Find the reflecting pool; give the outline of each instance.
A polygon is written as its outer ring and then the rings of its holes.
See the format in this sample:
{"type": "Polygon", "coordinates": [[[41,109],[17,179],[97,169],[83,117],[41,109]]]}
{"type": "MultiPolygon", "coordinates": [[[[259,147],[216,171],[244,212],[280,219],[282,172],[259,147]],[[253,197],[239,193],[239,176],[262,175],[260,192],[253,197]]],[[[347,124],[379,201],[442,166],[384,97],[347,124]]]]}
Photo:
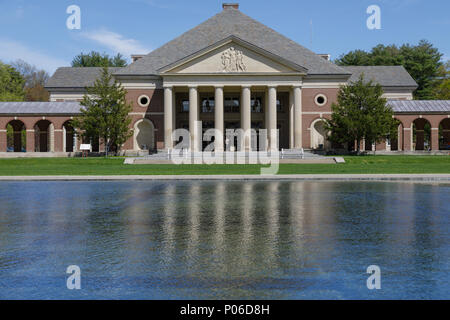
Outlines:
{"type": "Polygon", "coordinates": [[[0,299],[300,299],[450,299],[450,184],[360,182],[227,182],[213,181],[147,182],[124,181],[117,182],[0,182],[0,299]],[[368,290],[366,268],[375,264],[381,268],[381,290],[368,290]],[[81,269],[81,290],[68,290],[66,268],[77,264],[81,269]]]}

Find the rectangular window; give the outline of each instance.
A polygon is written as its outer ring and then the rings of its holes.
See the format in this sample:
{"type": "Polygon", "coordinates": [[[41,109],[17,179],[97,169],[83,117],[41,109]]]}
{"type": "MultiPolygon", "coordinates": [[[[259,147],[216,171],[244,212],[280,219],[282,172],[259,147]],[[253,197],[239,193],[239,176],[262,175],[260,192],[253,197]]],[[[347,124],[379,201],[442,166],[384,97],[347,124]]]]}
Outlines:
{"type": "Polygon", "coordinates": [[[285,92],[279,92],[277,98],[277,112],[283,113],[288,112],[289,94],[285,92]]]}
{"type": "Polygon", "coordinates": [[[251,99],[251,112],[254,113],[262,113],[263,111],[262,102],[262,98],[260,97],[255,97],[251,99]]]}
{"type": "Polygon", "coordinates": [[[210,97],[208,98],[206,97],[201,99],[201,112],[204,113],[213,113],[215,109],[215,99],[210,97]]]}
{"type": "Polygon", "coordinates": [[[187,113],[185,112],[189,112],[189,100],[182,100],[181,111],[182,112],[187,113]]]}
{"type": "Polygon", "coordinates": [[[282,103],[280,99],[277,99],[277,112],[281,112],[283,111],[283,107],[282,103]]]}
{"type": "Polygon", "coordinates": [[[240,111],[240,99],[237,97],[233,96],[229,96],[224,98],[224,112],[229,113],[239,113],[240,111]]]}

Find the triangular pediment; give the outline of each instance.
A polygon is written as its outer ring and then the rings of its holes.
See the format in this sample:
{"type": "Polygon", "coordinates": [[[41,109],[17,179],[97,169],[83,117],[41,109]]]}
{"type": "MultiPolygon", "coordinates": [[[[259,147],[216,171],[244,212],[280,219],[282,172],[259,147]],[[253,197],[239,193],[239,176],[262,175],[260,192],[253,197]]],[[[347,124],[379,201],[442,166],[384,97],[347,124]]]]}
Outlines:
{"type": "Polygon", "coordinates": [[[258,74],[297,73],[306,74],[306,69],[264,50],[252,45],[237,38],[232,37],[224,40],[200,51],[195,54],[180,60],[159,70],[161,74],[258,74]]]}

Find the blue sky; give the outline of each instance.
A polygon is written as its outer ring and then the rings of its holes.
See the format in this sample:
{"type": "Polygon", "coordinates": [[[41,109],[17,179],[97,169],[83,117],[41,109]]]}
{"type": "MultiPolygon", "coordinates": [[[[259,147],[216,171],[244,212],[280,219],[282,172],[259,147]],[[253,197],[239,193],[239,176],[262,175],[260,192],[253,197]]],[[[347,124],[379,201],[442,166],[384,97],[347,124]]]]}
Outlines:
{"type": "MultiPolygon", "coordinates": [[[[52,73],[59,66],[68,66],[75,55],[93,50],[113,54],[120,52],[128,57],[131,53],[147,53],[207,19],[222,10],[222,1],[212,0],[125,0],[121,1],[91,0],[0,0],[0,61],[7,62],[20,58],[52,73]],[[66,29],[67,7],[74,4],[81,8],[81,30],[70,30],[66,29]]],[[[421,39],[426,39],[433,43],[444,55],[444,59],[450,59],[450,0],[444,0],[275,0],[271,1],[251,0],[240,0],[240,10],[252,17],[317,53],[330,53],[333,59],[350,50],[359,49],[367,50],[378,44],[399,44],[408,43],[415,44],[421,39]],[[366,27],[367,7],[374,4],[380,6],[382,30],[370,30],[366,27]]]]}

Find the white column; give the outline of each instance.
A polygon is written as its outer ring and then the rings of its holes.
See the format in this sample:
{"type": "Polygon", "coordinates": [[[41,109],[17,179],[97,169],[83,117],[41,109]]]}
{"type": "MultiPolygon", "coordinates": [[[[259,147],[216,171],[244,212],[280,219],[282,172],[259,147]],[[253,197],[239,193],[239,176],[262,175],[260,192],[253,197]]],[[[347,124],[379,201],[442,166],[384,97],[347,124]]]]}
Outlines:
{"type": "Polygon", "coordinates": [[[243,151],[249,151],[251,147],[251,91],[250,86],[242,86],[241,101],[241,127],[244,131],[243,142],[243,151]]]}
{"type": "Polygon", "coordinates": [[[62,131],[63,137],[63,141],[62,152],[66,152],[67,147],[66,134],[67,130],[66,132],[66,128],[63,124],[62,131]]]}
{"type": "Polygon", "coordinates": [[[270,150],[278,150],[278,138],[276,130],[277,128],[277,90],[276,86],[269,86],[268,89],[269,110],[268,116],[269,124],[268,128],[269,132],[268,133],[270,146],[270,150]]]}
{"type": "Polygon", "coordinates": [[[302,96],[301,87],[297,86],[295,86],[294,88],[293,86],[294,104],[294,148],[297,149],[301,149],[302,147],[302,96]]]}
{"type": "Polygon", "coordinates": [[[176,102],[176,95],[175,88],[173,88],[172,93],[172,130],[176,130],[177,129],[176,122],[176,115],[177,111],[176,102]]]}
{"type": "Polygon", "coordinates": [[[294,113],[294,94],[293,90],[290,90],[289,93],[289,148],[292,149],[294,148],[294,118],[295,120],[294,113]]]}
{"type": "Polygon", "coordinates": [[[75,133],[74,135],[73,144],[74,144],[73,151],[76,152],[78,151],[78,137],[75,133]]]}
{"type": "Polygon", "coordinates": [[[54,124],[52,123],[51,122],[47,129],[48,131],[48,151],[50,152],[54,152],[55,136],[54,138],[55,133],[54,124]]]}
{"type": "Polygon", "coordinates": [[[215,138],[215,152],[224,152],[224,104],[223,87],[217,86],[215,89],[215,129],[218,134],[215,138]]]}
{"type": "Polygon", "coordinates": [[[415,151],[414,141],[413,137],[414,129],[414,122],[412,122],[410,126],[409,132],[410,136],[410,151],[415,151]]]}
{"type": "Polygon", "coordinates": [[[168,150],[173,148],[172,131],[174,130],[172,129],[173,123],[173,105],[172,107],[173,99],[173,91],[172,87],[164,87],[164,135],[165,149],[168,150]]]}
{"type": "Polygon", "coordinates": [[[191,139],[190,144],[191,142],[190,148],[192,152],[199,152],[200,148],[198,133],[198,128],[195,123],[198,121],[199,110],[198,105],[198,91],[196,86],[190,86],[189,89],[189,128],[191,139]]]}
{"type": "Polygon", "coordinates": [[[266,152],[269,148],[269,133],[270,135],[269,128],[269,99],[268,90],[266,90],[265,95],[264,109],[265,123],[265,128],[267,131],[266,144],[265,146],[266,152]]]}

